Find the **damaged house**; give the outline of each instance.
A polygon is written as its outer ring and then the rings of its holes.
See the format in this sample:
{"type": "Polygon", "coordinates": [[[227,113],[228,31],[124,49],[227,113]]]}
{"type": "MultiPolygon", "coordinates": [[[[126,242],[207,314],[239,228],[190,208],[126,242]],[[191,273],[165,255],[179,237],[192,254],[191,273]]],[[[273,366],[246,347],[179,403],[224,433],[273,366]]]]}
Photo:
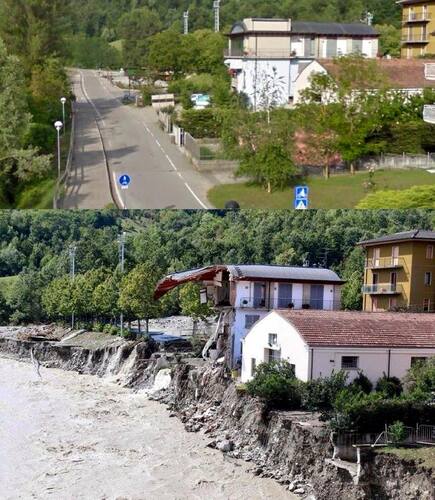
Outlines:
{"type": "Polygon", "coordinates": [[[159,282],[156,288],[155,297],[159,298],[175,288],[189,282],[196,282],[204,285],[203,296],[210,300],[220,315],[216,334],[209,342],[210,355],[219,356],[223,351],[223,345],[229,345],[231,354],[229,362],[234,366],[240,366],[242,355],[242,343],[249,330],[259,320],[263,318],[272,310],[341,310],[341,287],[344,283],[335,272],[327,269],[317,268],[263,265],[213,265],[202,268],[168,275],[159,282]]]}

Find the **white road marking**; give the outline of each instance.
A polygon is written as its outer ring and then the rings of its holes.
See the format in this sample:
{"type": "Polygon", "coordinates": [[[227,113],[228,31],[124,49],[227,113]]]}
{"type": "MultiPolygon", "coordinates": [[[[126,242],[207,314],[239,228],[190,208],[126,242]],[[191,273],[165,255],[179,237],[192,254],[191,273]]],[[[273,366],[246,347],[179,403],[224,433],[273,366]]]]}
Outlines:
{"type": "Polygon", "coordinates": [[[84,77],[82,71],[80,71],[80,73],[82,84],[83,91],[90,104],[91,104],[97,115],[100,120],[104,120],[103,119],[100,113],[95,105],[88,95],[84,81],[84,77]]]}
{"type": "Polygon", "coordinates": [[[118,199],[120,202],[120,206],[124,209],[126,209],[126,207],[124,203],[122,195],[119,188],[115,172],[113,172],[114,185],[118,199]]]}

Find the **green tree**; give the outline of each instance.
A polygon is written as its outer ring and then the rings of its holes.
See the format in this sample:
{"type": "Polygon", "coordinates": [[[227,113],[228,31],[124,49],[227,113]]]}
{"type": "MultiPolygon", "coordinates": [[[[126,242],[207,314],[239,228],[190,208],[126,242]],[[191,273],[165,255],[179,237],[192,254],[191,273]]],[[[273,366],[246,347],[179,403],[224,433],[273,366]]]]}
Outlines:
{"type": "Polygon", "coordinates": [[[200,285],[193,283],[188,283],[181,288],[179,297],[180,299],[180,305],[182,314],[192,317],[193,323],[193,334],[196,334],[197,325],[199,320],[204,320],[213,314],[213,309],[208,302],[206,303],[201,303],[200,296],[200,292],[201,288],[200,285]]]}
{"type": "Polygon", "coordinates": [[[9,201],[12,201],[12,194],[16,182],[42,177],[49,171],[50,165],[49,157],[43,156],[38,156],[38,151],[33,148],[24,149],[25,139],[31,124],[31,117],[27,105],[25,80],[20,61],[14,56],[9,56],[3,43],[0,39],[0,128],[1,132],[0,137],[0,185],[9,195],[9,201]]]}
{"type": "Polygon", "coordinates": [[[400,57],[401,51],[401,27],[397,27],[392,25],[386,24],[388,25],[376,25],[375,28],[380,35],[380,55],[384,56],[388,55],[392,57],[400,57]]]}
{"type": "Polygon", "coordinates": [[[63,276],[53,280],[45,289],[42,295],[42,303],[45,314],[51,319],[55,320],[60,319],[65,320],[71,316],[74,310],[73,303],[73,286],[71,278],[68,276],[63,276]]]}
{"type": "Polygon", "coordinates": [[[119,306],[122,311],[130,313],[139,320],[139,332],[140,330],[140,320],[145,318],[146,326],[146,333],[149,333],[149,320],[160,315],[160,303],[154,299],[154,294],[155,286],[159,277],[158,270],[148,263],[143,263],[138,265],[122,279],[119,300],[119,306]]]}
{"type": "Polygon", "coordinates": [[[155,11],[145,7],[138,8],[124,14],[119,21],[118,32],[123,41],[123,58],[124,64],[128,67],[144,67],[148,50],[148,41],[149,37],[157,33],[161,30],[162,26],[159,16],[155,11]]]}

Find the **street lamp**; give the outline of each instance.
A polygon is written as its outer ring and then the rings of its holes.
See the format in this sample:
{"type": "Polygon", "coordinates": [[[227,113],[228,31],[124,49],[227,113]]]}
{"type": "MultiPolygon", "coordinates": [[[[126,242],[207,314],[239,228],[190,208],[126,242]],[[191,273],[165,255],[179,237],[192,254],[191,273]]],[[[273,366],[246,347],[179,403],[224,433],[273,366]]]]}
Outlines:
{"type": "Polygon", "coordinates": [[[64,134],[66,130],[65,110],[65,105],[67,101],[68,100],[64,97],[63,96],[60,100],[61,104],[62,102],[63,121],[63,122],[65,125],[64,134]]]}
{"type": "Polygon", "coordinates": [[[56,121],[54,125],[57,131],[57,139],[58,159],[58,176],[60,180],[61,172],[61,159],[60,140],[60,132],[63,127],[63,123],[60,121],[56,121]]]}

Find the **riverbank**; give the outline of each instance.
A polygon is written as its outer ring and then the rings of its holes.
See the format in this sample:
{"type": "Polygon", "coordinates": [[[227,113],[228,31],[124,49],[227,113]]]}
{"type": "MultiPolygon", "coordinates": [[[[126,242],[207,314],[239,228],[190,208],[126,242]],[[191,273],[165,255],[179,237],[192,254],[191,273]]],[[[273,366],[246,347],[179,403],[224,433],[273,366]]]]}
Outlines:
{"type": "MultiPolygon", "coordinates": [[[[116,383],[133,389],[147,401],[147,392],[153,398],[168,405],[172,416],[179,417],[185,428],[196,433],[210,449],[224,452],[225,460],[245,461],[256,475],[251,478],[259,481],[275,479],[274,484],[284,496],[274,498],[289,498],[290,492],[298,493],[299,497],[321,500],[336,498],[353,500],[378,498],[431,500],[434,482],[433,470],[411,460],[407,460],[387,453],[375,454],[364,461],[361,477],[356,477],[356,464],[333,460],[329,432],[326,425],[318,420],[316,414],[301,412],[265,412],[261,404],[236,386],[222,364],[212,365],[200,359],[189,358],[186,354],[156,352],[155,345],[145,342],[130,342],[97,334],[82,334],[71,340],[35,342],[15,331],[13,337],[2,334],[0,328],[0,352],[21,359],[36,359],[44,365],[104,377],[100,384],[116,383]]],[[[125,412],[125,425],[130,426],[129,407],[125,412]]],[[[253,494],[249,498],[269,498],[253,494]]],[[[72,372],[74,380],[82,379],[72,372]]],[[[181,425],[175,418],[174,427],[181,425]]],[[[166,440],[166,429],[161,437],[166,440]]],[[[108,423],[111,417],[108,409],[108,423]]],[[[236,498],[248,498],[243,495],[236,498]]]]}

